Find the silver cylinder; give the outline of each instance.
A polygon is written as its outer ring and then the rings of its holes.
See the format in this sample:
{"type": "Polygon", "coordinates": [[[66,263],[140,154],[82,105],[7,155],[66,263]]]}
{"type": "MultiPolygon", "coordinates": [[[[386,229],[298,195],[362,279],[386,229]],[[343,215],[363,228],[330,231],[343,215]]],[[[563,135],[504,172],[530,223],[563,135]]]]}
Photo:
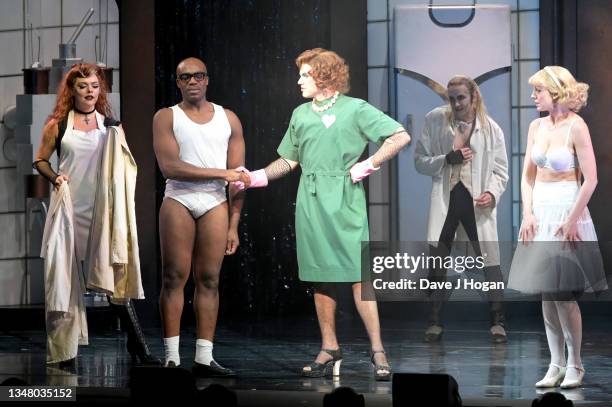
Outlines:
{"type": "Polygon", "coordinates": [[[65,44],[59,44],[59,58],[62,59],[67,59],[76,58],[76,44],[74,43],[69,43],[65,44]]]}

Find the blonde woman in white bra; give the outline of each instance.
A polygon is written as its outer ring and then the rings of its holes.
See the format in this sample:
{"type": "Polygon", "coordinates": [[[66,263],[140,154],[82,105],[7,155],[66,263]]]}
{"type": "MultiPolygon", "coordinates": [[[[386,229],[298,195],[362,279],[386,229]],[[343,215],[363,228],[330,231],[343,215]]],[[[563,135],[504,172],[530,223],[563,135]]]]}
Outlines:
{"type": "Polygon", "coordinates": [[[550,365],[544,377],[536,383],[536,387],[549,387],[574,388],[582,385],[585,372],[581,360],[582,318],[576,298],[584,292],[598,291],[607,288],[599,251],[582,257],[580,252],[584,246],[597,247],[597,236],[587,206],[597,184],[596,163],[588,127],[577,113],[587,102],[588,85],[577,81],[567,69],[559,66],[547,66],[532,76],[528,81],[533,87],[532,97],[539,112],[547,112],[548,116],[536,119],[530,124],[521,184],[523,218],[519,236],[519,244],[513,260],[507,287],[526,293],[542,295],[542,308],[546,334],[551,357],[550,365]],[[569,257],[561,247],[572,247],[569,257]],[[567,360],[564,352],[567,345],[567,360]]]}

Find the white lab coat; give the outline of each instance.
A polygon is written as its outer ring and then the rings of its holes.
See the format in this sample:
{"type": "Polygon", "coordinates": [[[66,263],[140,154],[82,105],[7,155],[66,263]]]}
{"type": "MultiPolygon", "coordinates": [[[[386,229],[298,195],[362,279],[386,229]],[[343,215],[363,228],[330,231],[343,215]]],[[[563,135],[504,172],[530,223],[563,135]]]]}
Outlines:
{"type": "MultiPolygon", "coordinates": [[[[432,177],[431,201],[428,222],[427,241],[437,244],[448,212],[450,196],[450,186],[451,166],[446,163],[446,154],[452,150],[454,133],[448,119],[448,106],[442,106],[433,110],[426,115],[423,131],[415,149],[415,165],[418,172],[432,177]]],[[[489,125],[484,125],[477,119],[470,141],[470,147],[474,153],[472,161],[472,179],[471,192],[475,199],[485,192],[490,192],[495,199],[495,204],[499,203],[500,198],[506,187],[508,180],[508,163],[503,132],[497,123],[489,117],[489,125]]],[[[497,242],[496,207],[482,208],[474,207],[479,242],[497,242]]],[[[499,246],[495,243],[480,248],[488,253],[484,261],[487,266],[499,265],[499,246]]],[[[461,224],[456,235],[456,240],[461,241],[469,240],[461,224]]]]}
{"type": "Polygon", "coordinates": [[[88,332],[85,307],[83,297],[85,287],[83,275],[79,271],[75,250],[74,218],[73,207],[68,183],[64,182],[57,193],[52,194],[50,205],[44,228],[41,251],[41,256],[44,260],[45,304],[45,316],[47,332],[47,363],[55,363],[76,357],[79,345],[88,345],[88,332]]]}

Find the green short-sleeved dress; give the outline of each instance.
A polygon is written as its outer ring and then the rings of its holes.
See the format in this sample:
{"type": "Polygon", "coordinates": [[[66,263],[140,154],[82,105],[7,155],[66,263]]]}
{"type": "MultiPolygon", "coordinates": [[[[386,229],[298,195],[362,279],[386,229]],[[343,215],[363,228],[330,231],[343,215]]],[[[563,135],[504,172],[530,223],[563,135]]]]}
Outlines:
{"type": "Polygon", "coordinates": [[[350,168],[358,161],[369,141],[381,145],[384,139],[403,126],[363,100],[340,95],[334,105],[324,112],[315,112],[310,102],[301,105],[294,110],[286,133],[277,151],[281,157],[300,162],[302,171],[296,204],[296,233],[299,276],[302,281],[327,282],[356,282],[361,280],[361,242],[369,240],[367,212],[364,189],[361,182],[353,184],[349,172],[350,168]]]}

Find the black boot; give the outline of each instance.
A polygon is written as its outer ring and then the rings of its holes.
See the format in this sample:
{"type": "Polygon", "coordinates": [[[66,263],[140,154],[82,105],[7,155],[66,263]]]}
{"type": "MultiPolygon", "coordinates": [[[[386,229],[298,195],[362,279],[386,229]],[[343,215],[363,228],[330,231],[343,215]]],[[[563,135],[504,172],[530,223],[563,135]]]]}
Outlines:
{"type": "Polygon", "coordinates": [[[111,304],[119,317],[122,328],[127,334],[127,349],[131,356],[133,364],[156,365],[160,365],[162,364],[161,360],[152,355],[146,343],[146,340],[139,323],[134,306],[131,301],[124,305],[111,304]]]}

